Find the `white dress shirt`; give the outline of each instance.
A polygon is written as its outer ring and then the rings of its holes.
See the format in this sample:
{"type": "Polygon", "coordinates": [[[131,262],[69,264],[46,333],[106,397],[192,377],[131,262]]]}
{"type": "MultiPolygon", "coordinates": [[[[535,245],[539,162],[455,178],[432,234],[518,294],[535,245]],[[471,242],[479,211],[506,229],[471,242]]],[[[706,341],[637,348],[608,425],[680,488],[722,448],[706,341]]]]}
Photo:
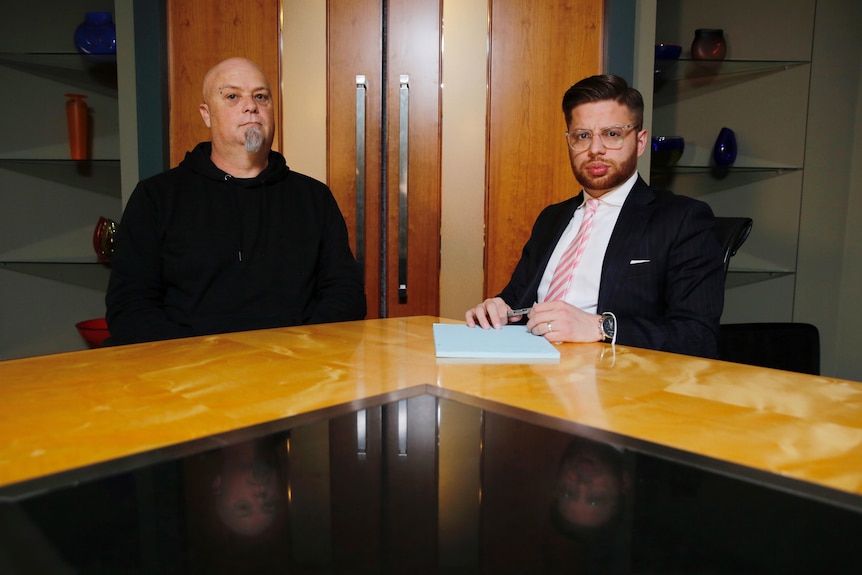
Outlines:
{"type": "MultiPolygon", "coordinates": [[[[563,300],[589,313],[596,313],[602,267],[606,250],[620,212],[621,208],[637,179],[637,172],[627,181],[617,188],[603,195],[599,200],[590,237],[580,261],[575,270],[567,292],[563,300]]],[[[538,288],[538,301],[542,302],[547,294],[557,265],[567,247],[575,238],[584,216],[585,200],[575,211],[573,216],[553,252],[544,273],[538,288]]]]}

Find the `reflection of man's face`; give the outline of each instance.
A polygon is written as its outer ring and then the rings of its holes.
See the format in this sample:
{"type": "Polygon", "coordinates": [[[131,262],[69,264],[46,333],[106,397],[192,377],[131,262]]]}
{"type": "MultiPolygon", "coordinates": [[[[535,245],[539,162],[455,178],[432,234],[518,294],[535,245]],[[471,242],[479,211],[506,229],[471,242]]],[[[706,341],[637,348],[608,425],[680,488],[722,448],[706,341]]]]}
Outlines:
{"type": "Polygon", "coordinates": [[[567,452],[561,466],[558,481],[557,509],[561,518],[572,525],[583,527],[596,527],[606,524],[617,514],[623,494],[627,490],[622,469],[621,455],[610,446],[576,440],[567,452]]]}
{"type": "Polygon", "coordinates": [[[263,532],[273,521],[277,511],[279,496],[275,470],[264,461],[253,461],[236,465],[227,465],[214,484],[216,496],[216,506],[219,517],[234,532],[246,535],[253,535],[263,532]]]}
{"type": "Polygon", "coordinates": [[[617,470],[613,469],[590,454],[582,454],[568,464],[561,474],[559,482],[560,495],[558,499],[558,506],[561,517],[572,524],[588,527],[598,526],[607,523],[615,514],[619,505],[622,489],[621,478],[617,470]]]}

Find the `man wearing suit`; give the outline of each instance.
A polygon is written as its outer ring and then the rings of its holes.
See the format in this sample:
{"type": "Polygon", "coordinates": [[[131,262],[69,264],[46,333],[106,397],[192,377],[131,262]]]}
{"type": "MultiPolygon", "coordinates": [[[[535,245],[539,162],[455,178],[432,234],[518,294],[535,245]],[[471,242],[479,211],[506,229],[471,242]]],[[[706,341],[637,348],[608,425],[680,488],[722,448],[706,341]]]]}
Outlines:
{"type": "Polygon", "coordinates": [[[601,341],[712,358],[717,357],[717,337],[724,299],[724,268],[720,245],[713,230],[714,216],[707,203],[649,187],[637,173],[637,159],[645,151],[649,137],[642,128],[643,102],[641,94],[616,75],[600,75],[583,79],[571,87],[562,98],[572,171],[583,189],[577,196],[544,209],[537,219],[508,285],[496,296],[465,312],[468,327],[499,328],[506,322],[523,322],[523,315],[506,316],[510,311],[533,306],[526,316],[528,330],[553,342],[592,342],[601,341]],[[584,219],[589,222],[579,234],[584,219]]]}

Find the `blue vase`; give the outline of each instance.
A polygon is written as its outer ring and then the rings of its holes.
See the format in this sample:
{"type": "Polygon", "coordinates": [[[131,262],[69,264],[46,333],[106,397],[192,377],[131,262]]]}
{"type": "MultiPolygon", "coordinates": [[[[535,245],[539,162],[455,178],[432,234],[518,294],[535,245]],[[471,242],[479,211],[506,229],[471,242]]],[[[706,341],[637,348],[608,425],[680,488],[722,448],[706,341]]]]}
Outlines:
{"type": "Polygon", "coordinates": [[[86,12],[84,22],[77,27],[74,34],[74,42],[79,53],[86,55],[116,55],[116,31],[111,12],[86,12]]]}
{"type": "Polygon", "coordinates": [[[729,128],[723,127],[720,131],[713,148],[713,160],[715,165],[723,167],[730,166],[735,162],[737,155],[737,144],[734,132],[729,128]]]}

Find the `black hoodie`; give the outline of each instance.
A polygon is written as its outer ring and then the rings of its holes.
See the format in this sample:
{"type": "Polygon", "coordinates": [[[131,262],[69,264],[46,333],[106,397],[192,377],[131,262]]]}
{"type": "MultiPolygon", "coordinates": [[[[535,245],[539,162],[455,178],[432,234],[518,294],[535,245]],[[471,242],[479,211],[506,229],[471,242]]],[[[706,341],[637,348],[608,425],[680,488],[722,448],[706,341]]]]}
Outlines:
{"type": "Polygon", "coordinates": [[[129,200],[117,232],[106,301],[110,343],[119,344],[272,327],[363,319],[367,310],[361,271],[350,249],[345,221],[327,185],[289,169],[280,153],[270,152],[268,166],[259,176],[249,179],[235,178],[217,168],[210,160],[211,143],[200,143],[176,168],[140,182],[129,200]]]}

